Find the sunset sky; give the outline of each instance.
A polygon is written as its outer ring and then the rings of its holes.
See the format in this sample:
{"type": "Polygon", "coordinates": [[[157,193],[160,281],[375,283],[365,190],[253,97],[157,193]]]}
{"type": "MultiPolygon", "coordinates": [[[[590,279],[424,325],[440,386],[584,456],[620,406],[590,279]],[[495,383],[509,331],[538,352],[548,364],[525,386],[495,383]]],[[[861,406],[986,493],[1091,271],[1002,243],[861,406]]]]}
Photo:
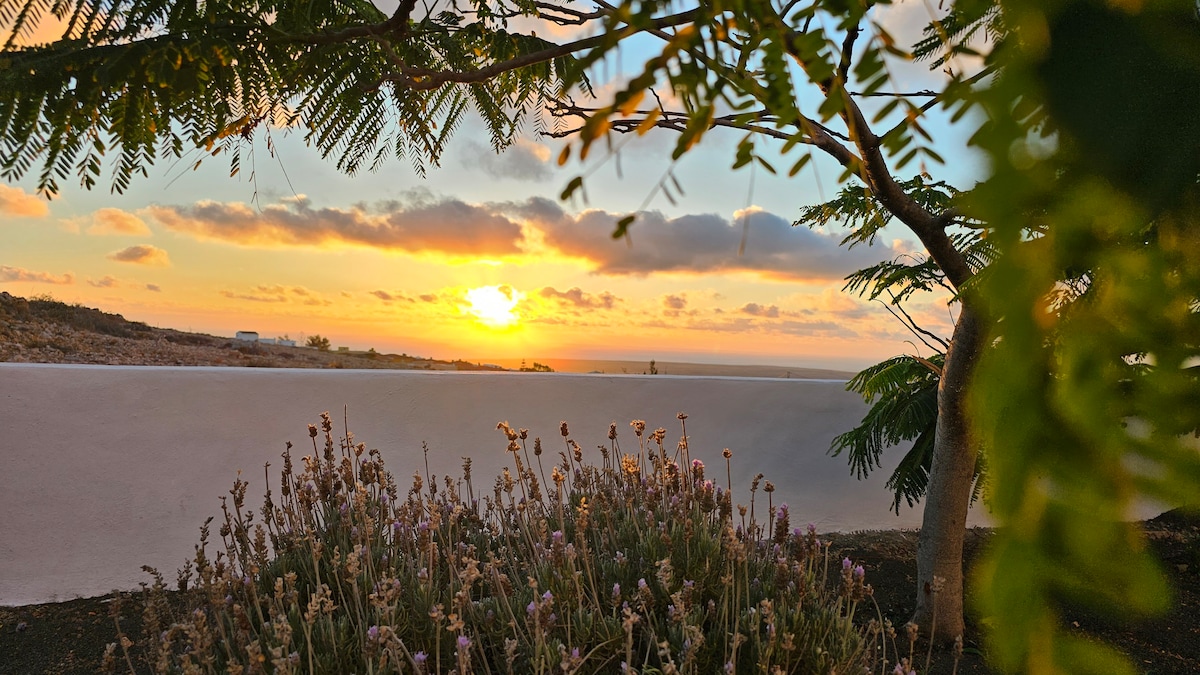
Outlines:
{"type": "MultiPolygon", "coordinates": [[[[0,290],[27,297],[47,294],[160,326],[223,335],[252,329],[267,337],[325,335],[336,345],[440,358],[618,358],[856,368],[902,352],[914,352],[910,334],[880,306],[839,291],[846,273],[919,248],[910,234],[893,225],[873,247],[839,248],[843,230],[817,231],[790,227],[801,207],[835,196],[840,169],[821,159],[794,180],[730,168],[738,135],[717,131],[672,167],[673,135],[663,130],[625,139],[618,157],[602,156],[560,167],[554,162],[565,141],[528,136],[501,156],[491,153],[482,124],[473,120],[459,129],[439,167],[422,180],[405,162],[392,160],[376,172],[346,177],[304,145],[300,132],[273,130],[274,156],[263,137],[237,177],[230,178],[227,158],[209,158],[193,171],[198,154],[152,166],[124,195],[111,194],[105,179],[89,193],[64,180],[64,191],[50,202],[34,194],[33,180],[0,184],[0,290]],[[659,194],[646,205],[628,241],[610,239],[615,219],[641,207],[670,168],[686,192],[673,205],[659,194]],[[561,202],[557,197],[571,177],[588,170],[587,201],[561,202]]],[[[984,173],[978,160],[963,149],[971,125],[951,126],[935,115],[927,122],[948,165],[925,167],[936,177],[967,188],[984,173]]],[[[943,298],[928,298],[908,310],[925,328],[947,335],[952,318],[943,298]]],[[[936,87],[943,76],[917,64],[893,68],[896,88],[936,87]]],[[[909,0],[882,17],[893,31],[925,20],[926,4],[909,0]]]]}

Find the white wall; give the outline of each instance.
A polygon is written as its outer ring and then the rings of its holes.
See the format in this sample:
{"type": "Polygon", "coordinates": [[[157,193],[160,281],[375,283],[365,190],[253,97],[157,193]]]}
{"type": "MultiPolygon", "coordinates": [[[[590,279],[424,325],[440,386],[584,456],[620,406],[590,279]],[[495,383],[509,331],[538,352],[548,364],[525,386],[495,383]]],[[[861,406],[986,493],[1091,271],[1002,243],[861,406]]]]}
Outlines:
{"type": "MultiPolygon", "coordinates": [[[[832,438],[860,421],[866,406],[839,381],[657,376],[33,365],[0,363],[0,604],[26,604],[133,588],[146,579],[140,565],[156,566],[171,580],[198,540],[198,528],[207,516],[219,513],[219,495],[227,494],[239,469],[251,483],[251,495],[262,495],[264,462],[278,469],[285,440],[295,443],[294,456],[312,453],[306,426],[330,409],[341,432],[342,409],[348,405],[350,430],[369,447],[379,448],[396,479],[406,486],[410,473],[424,467],[420,443],[427,442],[432,473],[458,475],[462,456],[472,456],[475,485],[488,485],[506,460],[506,440],[494,427],[502,420],[541,436],[551,458],[563,447],[558,422],[568,420],[572,436],[588,453],[605,442],[609,423],[615,420],[625,451],[637,448],[629,420],[644,419],[650,429],[663,426],[672,445],[680,437],[676,412],[686,411],[692,456],[704,459],[713,478],[724,477],[723,447],[733,450],[734,503],[747,501],[750,478],[760,471],[776,484],[775,503],[788,502],[794,525],[813,522],[823,531],[918,526],[920,511],[903,508],[900,518],[890,513],[885,471],[861,483],[852,477],[844,459],[825,455],[832,438]]],[[[981,508],[974,509],[972,521],[982,520],[981,508]]]]}

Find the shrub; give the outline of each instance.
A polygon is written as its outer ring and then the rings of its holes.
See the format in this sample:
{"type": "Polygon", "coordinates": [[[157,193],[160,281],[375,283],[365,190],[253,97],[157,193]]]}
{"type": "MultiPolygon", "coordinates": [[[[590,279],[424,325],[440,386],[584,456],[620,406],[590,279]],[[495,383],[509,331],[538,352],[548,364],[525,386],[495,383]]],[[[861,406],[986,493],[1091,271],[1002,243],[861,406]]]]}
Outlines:
{"type": "Polygon", "coordinates": [[[122,315],[109,313],[77,304],[70,305],[53,299],[50,295],[32,297],[26,304],[28,315],[34,318],[66,325],[78,330],[94,332],[122,338],[131,337],[145,337],[153,330],[145,323],[127,321],[122,315]]]}
{"type": "MultiPolygon", "coordinates": [[[[608,444],[586,455],[562,423],[559,461],[549,466],[541,440],[501,422],[512,462],[485,490],[474,484],[469,457],[464,459],[461,478],[438,484],[417,473],[403,493],[376,450],[368,450],[350,434],[337,445],[328,412],[308,428],[314,451],[295,466],[288,443],[277,493],[267,490],[259,520],[245,502],[248,484],[239,477],[222,507],[219,551],[210,554],[210,519],[202,528],[194,559],[180,572],[180,589],[192,586],[192,611],[173,614],[159,573],[145,595],[144,623],[151,652],[145,657],[160,673],[471,673],[668,673],[773,672],[817,674],[863,672],[874,653],[866,632],[854,623],[855,606],[870,594],[861,570],[846,562],[829,564],[828,544],[819,540],[813,527],[792,529],[787,507],[759,509],[770,514],[764,523],[753,517],[759,479],[752,484],[750,509],[733,505],[726,451],[726,485],[718,485],[699,460],[690,460],[686,435],[668,452],[663,428],[648,433],[642,421],[632,422],[638,446],[626,454],[611,424],[608,444]]],[[[118,653],[114,642],[105,660],[113,667],[118,653]]]]}

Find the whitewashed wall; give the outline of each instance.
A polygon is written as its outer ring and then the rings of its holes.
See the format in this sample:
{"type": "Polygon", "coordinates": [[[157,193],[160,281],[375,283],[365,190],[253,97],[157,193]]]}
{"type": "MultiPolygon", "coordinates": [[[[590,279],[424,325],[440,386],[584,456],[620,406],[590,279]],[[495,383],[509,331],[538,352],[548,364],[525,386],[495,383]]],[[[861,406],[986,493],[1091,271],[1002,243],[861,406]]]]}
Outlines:
{"type": "MultiPolygon", "coordinates": [[[[788,502],[795,525],[813,522],[824,531],[918,526],[920,511],[905,508],[898,517],[890,513],[884,471],[863,483],[851,477],[845,459],[826,456],[832,438],[860,421],[866,406],[839,381],[655,376],[29,365],[0,363],[0,604],[26,604],[128,589],[147,579],[140,565],[156,566],[170,578],[192,552],[203,519],[219,512],[219,496],[227,493],[239,469],[251,483],[251,495],[262,495],[264,462],[278,467],[286,440],[295,443],[298,456],[312,451],[306,429],[322,411],[332,410],[340,432],[343,407],[357,439],[379,450],[399,481],[424,466],[421,441],[427,442],[432,473],[458,475],[461,457],[471,455],[476,485],[487,485],[505,462],[506,439],[494,428],[499,420],[530,429],[555,457],[562,444],[558,422],[568,420],[573,438],[587,451],[605,442],[609,423],[615,420],[625,449],[637,448],[629,420],[644,419],[650,428],[666,427],[671,444],[680,437],[676,412],[686,411],[692,456],[702,458],[716,477],[724,477],[723,448],[733,450],[735,501],[747,501],[750,479],[760,471],[776,484],[775,503],[788,502]]],[[[978,507],[971,520],[984,518],[978,507]]]]}

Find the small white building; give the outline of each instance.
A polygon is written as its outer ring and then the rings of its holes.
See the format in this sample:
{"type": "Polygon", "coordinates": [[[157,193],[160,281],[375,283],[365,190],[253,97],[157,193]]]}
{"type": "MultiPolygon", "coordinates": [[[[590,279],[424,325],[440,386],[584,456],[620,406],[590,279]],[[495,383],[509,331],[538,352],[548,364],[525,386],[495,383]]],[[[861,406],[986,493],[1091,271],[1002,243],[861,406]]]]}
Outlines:
{"type": "Polygon", "coordinates": [[[255,342],[259,341],[259,334],[254,331],[238,331],[235,335],[235,339],[237,340],[249,342],[255,342]]]}
{"type": "Polygon", "coordinates": [[[273,338],[259,338],[258,341],[260,344],[264,344],[273,345],[277,344],[277,339],[273,338]]]}
{"type": "Polygon", "coordinates": [[[295,347],[297,343],[295,340],[283,338],[276,338],[274,343],[281,346],[295,347]]]}

